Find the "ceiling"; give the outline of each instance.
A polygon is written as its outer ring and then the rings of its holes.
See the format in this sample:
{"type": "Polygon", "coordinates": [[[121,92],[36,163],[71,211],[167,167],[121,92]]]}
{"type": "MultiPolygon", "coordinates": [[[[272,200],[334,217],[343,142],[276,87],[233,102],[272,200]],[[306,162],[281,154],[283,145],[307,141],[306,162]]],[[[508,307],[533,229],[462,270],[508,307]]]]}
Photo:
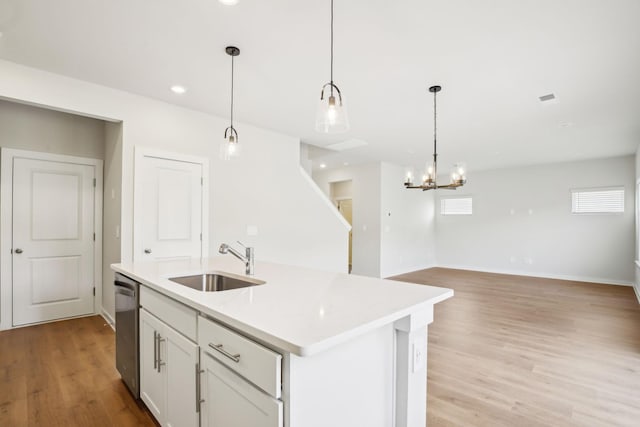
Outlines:
{"type": "Polygon", "coordinates": [[[636,0],[550,0],[528,1],[498,0],[335,0],[335,81],[346,97],[351,125],[349,133],[331,136],[317,134],[314,129],[315,111],[322,85],[329,80],[329,0],[242,0],[235,6],[225,6],[214,0],[0,0],[0,58],[222,116],[229,117],[230,58],[223,52],[226,45],[238,46],[242,53],[236,60],[236,114],[240,136],[243,122],[283,132],[320,147],[350,139],[366,140],[367,145],[345,151],[313,150],[314,168],[324,162],[329,168],[379,159],[401,165],[421,166],[432,152],[432,98],[426,89],[435,83],[444,87],[438,98],[438,143],[441,166],[464,160],[471,174],[474,170],[632,154],[640,142],[640,24],[640,2],[636,0]],[[559,102],[542,105],[537,97],[554,92],[559,102]],[[187,94],[177,96],[168,89],[175,84],[186,86],[187,94]]]}

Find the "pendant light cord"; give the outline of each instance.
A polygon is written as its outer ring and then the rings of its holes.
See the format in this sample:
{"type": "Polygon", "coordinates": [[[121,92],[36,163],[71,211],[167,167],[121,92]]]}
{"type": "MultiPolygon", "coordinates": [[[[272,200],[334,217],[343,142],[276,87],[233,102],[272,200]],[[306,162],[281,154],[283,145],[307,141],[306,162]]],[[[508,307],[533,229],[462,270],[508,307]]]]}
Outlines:
{"type": "Polygon", "coordinates": [[[234,97],[234,56],[232,56],[231,69],[231,110],[230,117],[231,127],[233,130],[233,117],[234,97]]]}
{"type": "Polygon", "coordinates": [[[331,87],[330,85],[331,92],[331,96],[333,96],[333,64],[334,58],[333,60],[334,50],[334,29],[333,31],[334,25],[334,2],[335,1],[331,0],[331,32],[330,30],[331,38],[331,50],[330,59],[331,57],[330,64],[330,75],[331,87]]]}

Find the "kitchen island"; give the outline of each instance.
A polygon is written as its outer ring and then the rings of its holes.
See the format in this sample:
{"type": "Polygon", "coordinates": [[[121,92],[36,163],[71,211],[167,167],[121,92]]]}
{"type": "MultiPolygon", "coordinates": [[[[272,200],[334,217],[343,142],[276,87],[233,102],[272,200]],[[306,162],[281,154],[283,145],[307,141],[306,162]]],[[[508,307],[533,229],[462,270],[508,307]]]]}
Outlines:
{"type": "Polygon", "coordinates": [[[220,292],[204,292],[173,282],[170,278],[216,272],[242,278],[244,266],[232,257],[219,256],[200,260],[115,264],[113,269],[141,283],[140,318],[141,396],[157,419],[163,425],[185,418],[201,419],[203,425],[245,426],[304,427],[326,426],[419,427],[426,426],[426,377],[427,325],[433,321],[433,305],[454,295],[450,289],[378,279],[263,262],[256,263],[254,277],[265,284],[220,292]],[[172,401],[167,393],[192,394],[196,404],[188,406],[194,413],[173,413],[155,404],[163,399],[157,392],[161,382],[172,382],[172,369],[174,381],[180,383],[181,391],[169,386],[164,393],[164,402],[172,401]],[[182,358],[183,362],[193,361],[196,367],[188,381],[181,383],[171,356],[177,361],[188,348],[191,356],[182,358]],[[153,377],[164,369],[168,372],[164,380],[153,377]],[[145,396],[145,385],[159,397],[145,396]],[[153,365],[145,371],[145,361],[153,359],[153,365]],[[177,345],[183,352],[170,350],[177,345]]]}

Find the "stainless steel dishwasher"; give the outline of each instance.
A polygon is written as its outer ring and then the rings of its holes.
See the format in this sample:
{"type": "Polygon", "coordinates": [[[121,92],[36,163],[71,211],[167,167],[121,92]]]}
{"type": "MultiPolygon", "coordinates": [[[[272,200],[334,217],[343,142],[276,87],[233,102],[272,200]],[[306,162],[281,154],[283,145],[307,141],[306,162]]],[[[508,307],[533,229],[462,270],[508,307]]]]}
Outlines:
{"type": "Polygon", "coordinates": [[[139,283],[121,274],[115,273],[115,285],[116,335],[116,367],[120,374],[123,381],[136,399],[140,397],[139,390],[139,283]]]}

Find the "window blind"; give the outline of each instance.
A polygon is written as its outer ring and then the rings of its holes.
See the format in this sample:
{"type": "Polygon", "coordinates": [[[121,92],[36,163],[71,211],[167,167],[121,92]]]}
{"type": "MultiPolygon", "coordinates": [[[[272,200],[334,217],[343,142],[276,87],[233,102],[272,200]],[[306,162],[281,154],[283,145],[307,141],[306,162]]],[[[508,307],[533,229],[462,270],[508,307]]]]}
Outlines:
{"type": "Polygon", "coordinates": [[[441,215],[472,215],[472,197],[458,197],[456,198],[441,198],[441,215]]]}
{"type": "Polygon", "coordinates": [[[572,213],[624,213],[624,187],[614,187],[616,188],[582,189],[572,190],[572,213]]]}

